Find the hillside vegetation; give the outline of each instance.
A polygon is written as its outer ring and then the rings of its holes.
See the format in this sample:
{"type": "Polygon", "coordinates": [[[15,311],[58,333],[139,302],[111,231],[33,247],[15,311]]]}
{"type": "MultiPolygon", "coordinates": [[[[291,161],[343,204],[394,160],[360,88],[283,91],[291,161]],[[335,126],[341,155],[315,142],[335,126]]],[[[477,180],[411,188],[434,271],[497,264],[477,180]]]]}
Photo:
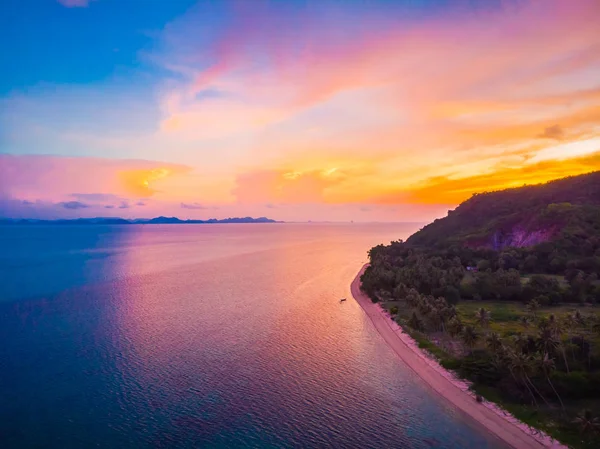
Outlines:
{"type": "Polygon", "coordinates": [[[363,290],[376,302],[380,302],[400,324],[445,365],[472,381],[475,389],[488,398],[501,403],[523,420],[543,429],[574,447],[600,447],[600,317],[597,306],[600,302],[600,171],[544,184],[475,195],[442,219],[437,220],[407,239],[372,248],[369,253],[370,263],[361,280],[363,290]]]}

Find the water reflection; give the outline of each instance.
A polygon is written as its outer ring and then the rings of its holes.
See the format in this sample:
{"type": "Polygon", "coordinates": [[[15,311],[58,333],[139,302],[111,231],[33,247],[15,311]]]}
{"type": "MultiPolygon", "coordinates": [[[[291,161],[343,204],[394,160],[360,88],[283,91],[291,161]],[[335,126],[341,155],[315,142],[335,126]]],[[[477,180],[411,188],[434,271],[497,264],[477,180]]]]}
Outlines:
{"type": "Polygon", "coordinates": [[[472,428],[428,391],[383,343],[355,302],[338,303],[339,296],[349,296],[349,284],[371,245],[401,237],[412,230],[389,226],[263,226],[239,226],[141,227],[117,237],[94,240],[95,249],[111,247],[118,237],[123,245],[112,252],[102,281],[64,290],[46,299],[0,304],[0,335],[6,343],[0,347],[0,360],[8,361],[0,372],[0,385],[8,400],[0,405],[0,428],[10,447],[36,446],[68,448],[99,444],[109,447],[449,447],[496,447],[496,443],[477,429],[472,428]]]}

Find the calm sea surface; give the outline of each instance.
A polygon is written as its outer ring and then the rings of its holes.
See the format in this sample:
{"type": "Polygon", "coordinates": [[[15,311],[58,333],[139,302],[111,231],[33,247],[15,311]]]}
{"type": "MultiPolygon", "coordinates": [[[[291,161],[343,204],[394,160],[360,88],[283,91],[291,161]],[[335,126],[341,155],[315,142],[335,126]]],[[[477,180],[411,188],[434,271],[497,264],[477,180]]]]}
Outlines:
{"type": "Polygon", "coordinates": [[[0,227],[0,446],[4,448],[289,448],[499,448],[500,444],[470,423],[433,393],[392,353],[350,295],[349,286],[371,246],[409,236],[417,225],[345,224],[229,224],[225,225],[168,225],[0,227]]]}

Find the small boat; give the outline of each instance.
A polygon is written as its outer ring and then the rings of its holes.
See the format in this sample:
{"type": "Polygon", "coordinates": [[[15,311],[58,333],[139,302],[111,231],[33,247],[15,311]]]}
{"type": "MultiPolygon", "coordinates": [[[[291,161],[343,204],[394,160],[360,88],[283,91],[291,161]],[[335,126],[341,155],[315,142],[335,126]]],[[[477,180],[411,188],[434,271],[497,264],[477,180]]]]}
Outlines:
{"type": "Polygon", "coordinates": [[[341,297],[340,302],[342,302],[346,301],[346,298],[342,298],[341,297]]]}

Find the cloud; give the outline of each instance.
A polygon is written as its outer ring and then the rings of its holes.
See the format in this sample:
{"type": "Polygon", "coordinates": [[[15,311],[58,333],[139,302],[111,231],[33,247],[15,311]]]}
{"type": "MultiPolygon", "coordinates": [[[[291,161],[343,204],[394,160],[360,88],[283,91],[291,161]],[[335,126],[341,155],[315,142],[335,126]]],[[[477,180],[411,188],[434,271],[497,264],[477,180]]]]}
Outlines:
{"type": "Polygon", "coordinates": [[[346,174],[335,169],[328,169],[324,170],[309,170],[305,171],[285,170],[257,170],[239,174],[236,178],[236,186],[232,192],[239,203],[280,203],[284,202],[295,203],[305,203],[322,202],[326,200],[327,189],[340,183],[345,179],[346,174]]]}
{"type": "Polygon", "coordinates": [[[150,90],[141,78],[99,84],[31,87],[0,100],[0,146],[17,151],[117,155],[117,159],[0,155],[0,192],[8,198],[34,202],[28,209],[41,209],[74,199],[89,205],[88,215],[110,204],[118,214],[121,202],[126,200],[132,214],[139,203],[148,204],[145,214],[159,209],[182,214],[204,207],[196,199],[237,216],[277,205],[277,213],[338,216],[331,205],[349,205],[344,214],[372,207],[363,218],[385,213],[376,203],[418,205],[453,204],[469,196],[473,191],[536,181],[529,169],[544,161],[539,179],[578,173],[582,169],[574,159],[598,150],[592,144],[600,134],[599,49],[597,39],[598,0],[540,2],[494,2],[507,7],[470,9],[466,2],[409,2],[396,2],[388,7],[340,6],[320,1],[308,8],[276,2],[228,5],[222,9],[220,2],[201,2],[165,28],[145,58],[159,66],[156,78],[166,76],[150,90]],[[155,159],[186,161],[186,165],[140,160],[146,154],[155,159]],[[227,20],[206,21],[213,14],[205,8],[217,8],[227,20]]]}
{"type": "MultiPolygon", "coordinates": [[[[181,170],[181,168],[174,169],[170,167],[158,167],[160,168],[144,169],[140,169],[124,170],[119,173],[119,178],[129,193],[135,196],[142,197],[149,197],[157,192],[152,186],[152,184],[173,174],[175,170],[181,170]]],[[[182,170],[187,172],[187,168],[182,170]]]]}
{"type": "Polygon", "coordinates": [[[73,7],[87,7],[89,4],[90,0],[56,0],[62,5],[69,8],[73,7]]]}
{"type": "Polygon", "coordinates": [[[560,161],[548,160],[517,167],[498,167],[492,172],[468,177],[454,178],[443,176],[428,179],[420,185],[375,199],[374,202],[385,204],[436,204],[455,205],[467,199],[474,193],[499,190],[521,186],[525,184],[537,184],[568,176],[582,174],[600,169],[600,151],[591,155],[579,158],[560,161]]]}
{"type": "Polygon", "coordinates": [[[119,201],[123,199],[117,195],[106,193],[74,193],[70,196],[79,200],[94,202],[111,201],[119,201]]]}
{"type": "Polygon", "coordinates": [[[107,208],[113,208],[126,209],[135,206],[146,206],[147,203],[141,200],[137,201],[121,197],[117,195],[105,193],[75,193],[70,195],[79,200],[87,201],[93,205],[100,203],[112,202],[112,204],[108,204],[103,207],[107,208]]]}
{"type": "Polygon", "coordinates": [[[90,207],[88,204],[77,201],[70,201],[66,202],[61,202],[57,203],[57,206],[67,209],[73,210],[82,209],[90,207]]]}
{"type": "Polygon", "coordinates": [[[543,138],[560,140],[564,135],[564,131],[562,127],[559,125],[553,125],[549,127],[546,127],[542,133],[538,135],[538,137],[543,138]]]}
{"type": "Polygon", "coordinates": [[[33,198],[55,202],[66,197],[75,198],[84,202],[121,201],[127,197],[143,198],[153,196],[157,191],[155,185],[172,177],[182,175],[190,171],[190,168],[182,165],[140,160],[125,160],[97,158],[26,155],[21,156],[4,154],[0,154],[0,189],[5,195],[16,198],[33,198]]]}
{"type": "Polygon", "coordinates": [[[206,207],[201,204],[196,202],[190,203],[183,203],[183,202],[180,204],[181,208],[187,209],[191,209],[200,210],[208,209],[208,207],[206,207]]]}
{"type": "Polygon", "coordinates": [[[490,169],[498,163],[509,164],[532,157],[548,143],[536,138],[542,129],[555,138],[577,138],[577,134],[598,133],[600,90],[596,75],[600,67],[600,53],[594,39],[597,32],[594,19],[600,12],[594,0],[583,0],[575,5],[555,0],[544,2],[524,2],[517,7],[485,8],[474,15],[467,7],[450,7],[412,23],[412,12],[402,7],[346,10],[330,6],[315,6],[310,13],[270,5],[240,10],[234,8],[230,26],[224,30],[210,30],[198,37],[195,32],[205,12],[200,6],[167,32],[169,41],[182,44],[166,48],[165,58],[178,68],[178,81],[164,88],[162,132],[192,140],[227,142],[232,147],[252,140],[253,148],[239,152],[254,157],[256,186],[244,180],[251,174],[238,175],[236,183],[248,187],[248,193],[234,187],[234,194],[239,201],[276,201],[283,196],[301,201],[351,199],[358,189],[345,196],[337,193],[354,181],[348,180],[337,186],[321,186],[318,178],[307,176],[300,182],[286,184],[273,172],[295,166],[296,158],[315,158],[317,167],[332,156],[361,155],[365,161],[373,160],[380,175],[378,189],[395,190],[400,183],[421,182],[433,176],[446,176],[451,169],[465,177],[490,169]],[[277,166],[260,175],[261,162],[277,159],[277,166]],[[561,135],[557,123],[569,130],[569,136],[561,135]],[[351,20],[358,12],[364,20],[351,20]],[[494,26],[481,27],[482,19],[494,26]]]}

